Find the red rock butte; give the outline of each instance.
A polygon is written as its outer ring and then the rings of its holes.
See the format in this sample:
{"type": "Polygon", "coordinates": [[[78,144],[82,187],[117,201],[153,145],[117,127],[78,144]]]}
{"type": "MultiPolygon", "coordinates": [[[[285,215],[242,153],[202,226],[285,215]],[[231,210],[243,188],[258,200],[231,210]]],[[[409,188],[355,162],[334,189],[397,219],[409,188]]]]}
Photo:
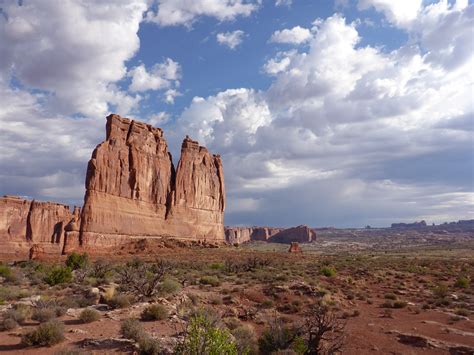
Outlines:
{"type": "Polygon", "coordinates": [[[221,158],[217,155],[211,155],[207,149],[188,137],[183,140],[180,160],[175,170],[162,130],[138,121],[128,119],[112,114],[107,117],[106,140],[96,147],[88,164],[85,186],[86,190],[83,209],[75,208],[72,214],[67,206],[49,202],[28,201],[17,197],[6,196],[0,199],[0,245],[4,245],[2,253],[21,255],[38,252],[57,253],[67,253],[74,250],[84,250],[92,253],[97,250],[112,249],[135,238],[169,238],[218,243],[225,242],[223,219],[225,204],[224,176],[221,158]]]}

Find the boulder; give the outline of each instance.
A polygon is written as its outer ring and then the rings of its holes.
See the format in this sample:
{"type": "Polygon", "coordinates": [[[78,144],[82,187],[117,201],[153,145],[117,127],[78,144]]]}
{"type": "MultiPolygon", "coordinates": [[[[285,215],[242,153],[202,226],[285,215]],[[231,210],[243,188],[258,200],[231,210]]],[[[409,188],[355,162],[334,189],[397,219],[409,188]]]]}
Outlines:
{"type": "Polygon", "coordinates": [[[289,248],[288,252],[291,253],[301,253],[302,251],[302,250],[298,242],[291,242],[290,248],[289,248]]]}

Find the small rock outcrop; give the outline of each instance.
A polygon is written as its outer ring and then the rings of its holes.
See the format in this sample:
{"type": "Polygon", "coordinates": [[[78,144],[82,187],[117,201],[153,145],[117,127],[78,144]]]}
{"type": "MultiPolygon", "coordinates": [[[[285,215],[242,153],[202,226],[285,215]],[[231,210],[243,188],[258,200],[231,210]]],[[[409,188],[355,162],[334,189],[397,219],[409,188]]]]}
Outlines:
{"type": "Polygon", "coordinates": [[[291,253],[301,253],[302,251],[302,250],[298,242],[291,242],[288,252],[291,253]]]}

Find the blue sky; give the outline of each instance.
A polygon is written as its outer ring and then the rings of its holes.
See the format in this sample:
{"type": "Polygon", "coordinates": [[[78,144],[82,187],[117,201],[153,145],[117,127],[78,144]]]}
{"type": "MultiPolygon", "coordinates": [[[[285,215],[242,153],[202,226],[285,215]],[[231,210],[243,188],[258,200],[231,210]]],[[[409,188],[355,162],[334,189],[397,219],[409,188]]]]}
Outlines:
{"type": "Polygon", "coordinates": [[[115,0],[104,2],[89,0],[52,0],[30,1],[0,0],[0,193],[81,205],[83,196],[85,168],[93,147],[104,138],[104,117],[113,111],[163,128],[176,164],[181,140],[187,133],[223,157],[227,193],[226,224],[239,225],[384,226],[393,222],[426,219],[428,223],[473,218],[474,76],[474,6],[471,1],[373,0],[338,0],[334,1],[284,0],[115,0]]]}

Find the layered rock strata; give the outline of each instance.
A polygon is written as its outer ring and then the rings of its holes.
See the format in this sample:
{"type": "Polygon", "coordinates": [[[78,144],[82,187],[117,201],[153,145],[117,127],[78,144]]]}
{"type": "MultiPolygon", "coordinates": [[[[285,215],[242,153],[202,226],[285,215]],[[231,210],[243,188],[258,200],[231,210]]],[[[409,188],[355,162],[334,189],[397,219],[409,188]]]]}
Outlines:
{"type": "Polygon", "coordinates": [[[214,243],[225,242],[223,219],[225,204],[224,173],[220,156],[210,154],[208,150],[186,136],[182,144],[180,160],[175,170],[162,130],[140,122],[114,115],[109,115],[106,124],[106,139],[96,147],[88,164],[85,184],[86,190],[83,209],[76,207],[71,214],[69,206],[48,202],[30,201],[16,197],[6,196],[0,199],[0,244],[7,255],[17,253],[22,257],[29,254],[70,252],[79,249],[86,250],[92,253],[117,247],[138,238],[171,238],[214,243]]]}
{"type": "Polygon", "coordinates": [[[115,115],[107,116],[106,140],[96,147],[88,164],[85,201],[81,216],[79,243],[84,248],[99,246],[104,247],[113,247],[132,237],[136,238],[169,237],[184,239],[224,242],[223,214],[225,206],[225,199],[223,170],[220,156],[210,154],[207,149],[187,137],[183,140],[178,168],[175,170],[162,130],[145,124],[115,115]]]}
{"type": "Polygon", "coordinates": [[[283,230],[283,228],[263,227],[255,227],[226,227],[225,232],[226,242],[230,244],[240,244],[251,241],[266,241],[274,235],[283,230]]]}
{"type": "Polygon", "coordinates": [[[287,228],[259,227],[225,227],[226,241],[230,244],[240,244],[252,241],[264,241],[289,244],[293,242],[306,243],[314,241],[316,238],[316,233],[307,226],[302,225],[297,227],[287,228]]]}
{"type": "Polygon", "coordinates": [[[65,234],[65,226],[71,221],[72,216],[68,206],[51,202],[46,202],[32,201],[13,196],[5,196],[0,199],[0,245],[1,249],[0,254],[6,254],[15,255],[19,257],[28,257],[31,247],[41,245],[43,250],[47,253],[51,253],[60,254],[64,248],[65,234]]]}

